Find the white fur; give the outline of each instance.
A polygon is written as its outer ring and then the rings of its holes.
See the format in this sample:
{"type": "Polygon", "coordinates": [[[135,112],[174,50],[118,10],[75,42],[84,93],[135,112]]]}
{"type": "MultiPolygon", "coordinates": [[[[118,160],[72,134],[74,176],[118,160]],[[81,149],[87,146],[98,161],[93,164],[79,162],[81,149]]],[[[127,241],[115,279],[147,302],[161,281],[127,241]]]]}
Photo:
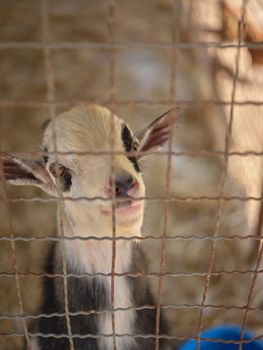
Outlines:
{"type": "MultiPolygon", "coordinates": [[[[112,241],[93,241],[72,241],[66,242],[66,251],[71,263],[75,265],[81,272],[94,273],[111,273],[112,257],[112,241]]],[[[114,276],[115,283],[114,288],[114,308],[125,308],[133,306],[131,292],[126,278],[122,276],[114,276]]],[[[134,334],[135,310],[124,311],[117,311],[114,313],[115,321],[115,334],[134,334]]],[[[120,273],[127,272],[129,268],[131,260],[131,249],[129,241],[120,242],[116,241],[116,257],[115,272],[120,273]]],[[[112,316],[110,311],[99,316],[98,334],[112,334],[112,316]]],[[[132,337],[116,337],[116,341],[117,349],[129,349],[135,342],[132,337]]],[[[109,350],[113,349],[113,337],[103,337],[99,339],[99,345],[101,349],[109,350]]],[[[111,277],[107,277],[101,276],[101,282],[105,284],[106,289],[108,292],[108,304],[110,309],[111,301],[111,277]]]]}
{"type": "Polygon", "coordinates": [[[30,342],[31,350],[40,350],[38,342],[38,338],[37,338],[33,337],[35,338],[30,339],[30,342]]]}

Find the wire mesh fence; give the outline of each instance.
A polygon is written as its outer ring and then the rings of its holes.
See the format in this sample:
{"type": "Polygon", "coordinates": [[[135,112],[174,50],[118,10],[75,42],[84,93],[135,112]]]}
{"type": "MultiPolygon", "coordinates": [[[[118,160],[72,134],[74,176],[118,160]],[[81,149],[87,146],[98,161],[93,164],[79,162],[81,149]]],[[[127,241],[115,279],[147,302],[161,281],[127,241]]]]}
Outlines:
{"type": "MultiPolygon", "coordinates": [[[[22,349],[23,338],[31,350],[30,338],[67,338],[70,350],[77,349],[75,339],[94,339],[111,338],[111,349],[119,349],[118,338],[146,339],[153,338],[156,350],[161,349],[160,339],[168,339],[177,342],[195,338],[199,350],[203,330],[211,325],[233,322],[241,326],[241,335],[238,341],[207,339],[213,341],[243,345],[262,338],[262,253],[262,178],[256,191],[251,194],[241,180],[240,184],[231,173],[231,159],[252,159],[247,172],[259,171],[253,168],[253,160],[262,161],[262,145],[250,143],[249,147],[242,149],[231,143],[237,133],[235,127],[242,108],[260,108],[263,103],[256,95],[244,94],[240,100],[238,89],[242,84],[244,72],[242,53],[260,52],[263,48],[263,35],[257,40],[249,40],[248,31],[250,23],[248,8],[252,1],[237,2],[236,35],[235,40],[201,40],[195,33],[197,12],[202,10],[202,1],[156,1],[133,5],[128,2],[104,1],[88,5],[80,0],[76,6],[63,1],[55,5],[47,0],[41,0],[33,4],[29,15],[38,13],[38,41],[30,32],[21,33],[22,40],[17,39],[10,29],[1,35],[0,50],[23,63],[3,87],[11,85],[0,101],[1,115],[1,154],[12,153],[25,158],[42,158],[47,152],[33,148],[12,131],[17,123],[19,133],[25,133],[28,126],[35,133],[35,127],[48,116],[51,120],[55,149],[47,154],[54,155],[58,167],[60,155],[80,159],[91,156],[100,157],[107,155],[111,157],[111,182],[115,185],[115,158],[122,153],[129,157],[138,156],[138,152],[114,152],[114,115],[127,111],[139,125],[153,119],[153,111],[176,106],[181,106],[184,121],[164,150],[144,152],[152,157],[153,167],[146,176],[147,195],[134,199],[156,207],[147,211],[142,235],[117,235],[116,230],[116,197],[82,196],[65,196],[57,182],[58,196],[45,197],[40,192],[9,189],[2,173],[1,211],[3,218],[0,241],[3,259],[0,274],[3,284],[4,299],[11,299],[2,303],[0,311],[0,334],[3,349],[22,349]],[[62,110],[79,103],[86,104],[96,103],[110,108],[112,124],[109,131],[112,149],[107,151],[63,152],[57,148],[56,116],[62,110]],[[66,202],[112,203],[112,235],[67,236],[64,231],[66,202]],[[67,271],[65,244],[69,242],[112,242],[111,266],[107,273],[101,271],[76,273],[67,271]],[[69,306],[68,283],[69,278],[82,279],[95,276],[110,279],[110,310],[90,310],[72,311],[69,306]],[[147,305],[122,307],[116,306],[116,277],[148,278],[157,302],[147,305]],[[116,272],[117,242],[135,241],[145,245],[151,264],[148,272],[116,272]],[[145,309],[156,310],[155,334],[119,334],[116,330],[116,314],[145,309]],[[32,281],[39,281],[45,277],[49,279],[63,278],[64,312],[41,313],[37,311],[41,290],[39,282],[31,285],[32,281]],[[111,314],[111,334],[78,334],[71,329],[73,316],[104,315],[111,314]],[[218,52],[230,50],[233,60],[228,99],[223,99],[219,88],[221,76],[214,67],[218,52]],[[24,248],[28,244],[49,243],[60,243],[62,262],[62,273],[50,273],[43,271],[42,265],[46,259],[48,247],[38,248],[34,245],[24,248]],[[29,54],[39,55],[36,66],[42,65],[39,81],[34,82],[36,87],[45,91],[34,94],[33,88],[24,93],[25,81],[30,78],[23,75],[23,64],[31,63],[29,54]],[[66,334],[44,333],[32,330],[33,320],[66,318],[66,334]],[[81,92],[89,82],[74,65],[90,70],[103,70],[101,75],[95,73],[88,91],[99,91],[96,96],[91,93],[72,97],[68,91],[62,95],[63,84],[70,85],[81,92]],[[57,234],[53,233],[54,225],[46,225],[48,211],[43,206],[56,204],[57,234]],[[74,41],[69,33],[75,22],[61,22],[61,17],[71,16],[71,11],[80,23],[74,41]],[[161,311],[165,311],[171,325],[169,334],[162,334],[160,327],[161,311]],[[131,34],[143,41],[127,40],[125,36],[129,31],[129,20],[132,28],[138,26],[142,30],[131,34]],[[159,43],[152,31],[159,14],[160,18],[158,30],[165,33],[159,43]],[[250,213],[246,203],[256,203],[254,221],[249,221],[250,213]],[[243,338],[247,326],[255,330],[256,336],[248,340],[243,338]],[[17,149],[8,137],[27,145],[26,149],[17,149]],[[129,77],[137,74],[138,85],[129,86],[129,77]],[[140,22],[133,22],[138,9],[144,11],[140,22]],[[183,83],[185,79],[194,87],[188,95],[183,83]],[[37,111],[41,114],[32,122],[27,122],[27,117],[37,111]],[[85,28],[87,11],[93,26],[85,28]],[[149,97],[143,92],[153,84],[149,97]],[[32,286],[38,290],[38,296],[33,298],[32,286]],[[91,67],[89,53],[95,49],[91,67]],[[35,227],[48,231],[35,234],[35,227]],[[72,58],[74,67],[66,73],[72,58]],[[24,225],[26,220],[36,222],[30,226],[24,225]],[[133,62],[130,57],[139,57],[139,63],[133,62]],[[146,117],[136,116],[141,111],[145,112],[146,117]],[[144,21],[149,21],[148,27],[144,28],[144,21]],[[219,124],[214,124],[214,119],[219,120],[219,124]],[[43,219],[38,213],[43,210],[43,219]]],[[[12,18],[20,10],[29,10],[28,5],[4,2],[0,4],[12,18]]],[[[217,17],[221,20],[229,2],[215,1],[217,17]]],[[[16,34],[26,23],[21,23],[22,27],[15,25],[12,29],[16,34]]],[[[218,33],[227,32],[224,20],[218,33]]],[[[27,68],[27,74],[34,75],[34,66],[27,68]]],[[[10,64],[11,69],[20,65],[16,62],[10,64]]],[[[260,133],[260,122],[254,130],[260,133]]],[[[1,70],[7,67],[8,57],[1,70]]],[[[262,9],[261,2],[253,1],[262,9]]],[[[247,138],[257,138],[252,133],[247,138]]]]}

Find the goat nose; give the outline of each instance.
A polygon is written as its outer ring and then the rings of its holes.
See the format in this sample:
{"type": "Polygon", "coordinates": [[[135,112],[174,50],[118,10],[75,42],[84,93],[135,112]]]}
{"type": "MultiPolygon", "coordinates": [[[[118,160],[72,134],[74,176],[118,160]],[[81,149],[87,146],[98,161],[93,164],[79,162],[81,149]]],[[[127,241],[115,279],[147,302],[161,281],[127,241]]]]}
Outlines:
{"type": "Polygon", "coordinates": [[[135,180],[132,175],[126,172],[116,173],[115,190],[116,196],[122,197],[120,196],[126,196],[128,191],[132,188],[135,183],[135,180]]]}

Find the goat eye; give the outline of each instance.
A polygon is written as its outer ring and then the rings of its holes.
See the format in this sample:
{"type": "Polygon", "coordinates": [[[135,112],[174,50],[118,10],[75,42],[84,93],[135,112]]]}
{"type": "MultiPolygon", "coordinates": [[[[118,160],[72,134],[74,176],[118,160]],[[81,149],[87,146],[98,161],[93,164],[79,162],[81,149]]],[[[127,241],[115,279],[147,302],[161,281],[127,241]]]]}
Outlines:
{"type": "Polygon", "coordinates": [[[67,170],[67,168],[60,164],[52,163],[49,166],[49,170],[52,175],[57,178],[62,176],[67,170]]]}
{"type": "Polygon", "coordinates": [[[49,166],[49,170],[52,175],[56,178],[59,178],[62,188],[62,191],[65,192],[69,191],[71,187],[72,183],[72,176],[70,170],[61,164],[51,163],[49,166]]]}

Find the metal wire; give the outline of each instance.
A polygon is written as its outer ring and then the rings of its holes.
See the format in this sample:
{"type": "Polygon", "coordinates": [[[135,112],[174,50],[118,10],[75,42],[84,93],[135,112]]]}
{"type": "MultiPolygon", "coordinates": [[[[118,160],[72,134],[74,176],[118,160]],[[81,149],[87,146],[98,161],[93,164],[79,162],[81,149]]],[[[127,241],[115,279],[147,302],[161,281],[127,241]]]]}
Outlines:
{"type": "MultiPolygon", "coordinates": [[[[79,278],[101,276],[105,277],[118,276],[141,277],[153,277],[153,276],[161,278],[162,277],[170,277],[174,278],[183,277],[195,277],[193,276],[205,277],[207,274],[207,272],[162,272],[140,273],[133,273],[129,272],[117,273],[118,272],[110,273],[103,273],[99,272],[95,273],[78,273],[80,274],[72,273],[63,274],[57,273],[38,273],[30,272],[24,273],[18,272],[18,276],[23,278],[28,277],[44,277],[55,278],[64,276],[68,278],[70,277],[79,278]]],[[[221,271],[217,271],[211,272],[211,276],[234,275],[238,275],[253,274],[256,272],[253,270],[246,270],[242,271],[238,270],[232,270],[230,271],[225,270],[221,271]]],[[[0,277],[13,277],[14,273],[1,272],[0,277]]],[[[258,270],[258,274],[263,273],[263,269],[258,270]]]]}
{"type": "MultiPolygon", "coordinates": [[[[261,239],[259,242],[258,252],[256,262],[256,266],[253,275],[249,291],[249,293],[245,310],[243,320],[242,319],[241,332],[240,339],[242,340],[244,336],[247,317],[248,317],[249,307],[252,301],[253,296],[255,289],[256,281],[260,270],[259,270],[263,255],[263,242],[261,239]]],[[[259,216],[258,232],[258,236],[261,236],[261,234],[263,226],[263,202],[261,202],[261,206],[259,216]]],[[[241,343],[238,350],[242,350],[242,344],[241,343]]]]}
{"type": "MultiPolygon", "coordinates": [[[[263,151],[250,150],[239,152],[233,152],[229,150],[229,142],[233,125],[235,106],[263,106],[263,101],[255,100],[236,101],[236,88],[238,80],[240,52],[242,48],[251,48],[261,50],[263,46],[263,42],[249,43],[241,41],[245,18],[245,8],[248,1],[244,0],[239,25],[237,44],[213,42],[194,42],[184,43],[180,41],[179,12],[177,6],[182,6],[176,0],[172,1],[172,16],[173,20],[171,43],[156,43],[116,42],[115,38],[116,2],[112,0],[108,7],[108,35],[109,39],[107,43],[76,42],[49,42],[49,21],[48,0],[40,0],[40,6],[42,17],[42,42],[0,42],[0,50],[42,50],[44,54],[47,91],[46,100],[16,100],[10,99],[0,100],[0,108],[10,107],[29,108],[48,108],[51,117],[53,128],[55,151],[48,153],[57,156],[61,154],[79,157],[90,154],[99,156],[107,154],[111,156],[112,185],[115,185],[115,156],[123,152],[114,152],[114,125],[112,113],[111,136],[112,152],[58,152],[56,148],[56,129],[53,125],[57,107],[67,107],[77,103],[98,103],[104,106],[109,106],[113,112],[117,106],[170,106],[175,104],[193,108],[197,106],[230,106],[230,118],[226,134],[224,151],[184,151],[176,152],[172,151],[172,143],[170,139],[167,152],[144,152],[167,158],[167,164],[165,196],[145,196],[133,200],[158,201],[163,202],[164,212],[163,232],[161,236],[150,235],[142,237],[138,236],[124,237],[116,235],[116,220],[115,216],[116,198],[90,197],[62,197],[61,192],[59,198],[51,197],[47,198],[35,196],[27,197],[21,196],[9,198],[3,183],[4,195],[0,200],[5,204],[9,226],[10,236],[0,237],[0,241],[6,241],[11,242],[13,266],[14,273],[0,272],[0,278],[15,278],[17,295],[19,306],[19,313],[11,315],[0,315],[0,320],[18,320],[22,322],[23,328],[23,333],[8,333],[0,332],[0,336],[5,337],[24,336],[30,349],[29,337],[59,338],[68,338],[70,346],[70,350],[74,350],[74,339],[95,339],[112,337],[113,349],[117,349],[117,339],[123,337],[131,337],[135,339],[155,339],[155,350],[160,350],[160,339],[181,340],[195,339],[200,350],[200,340],[230,344],[239,344],[239,350],[243,350],[241,346],[255,340],[263,339],[263,335],[243,340],[245,327],[249,311],[263,312],[262,308],[251,306],[257,277],[263,272],[260,268],[263,252],[262,234],[263,210],[262,204],[257,237],[253,235],[240,236],[238,235],[224,236],[219,235],[222,216],[222,209],[225,201],[259,201],[263,203],[263,193],[260,197],[250,196],[224,196],[224,191],[228,167],[229,157],[263,157],[263,151]],[[214,100],[201,101],[195,100],[176,100],[176,72],[177,50],[207,49],[209,48],[227,49],[232,48],[237,48],[235,73],[230,101],[214,100]],[[170,98],[166,100],[116,100],[115,56],[118,50],[139,49],[170,51],[171,56],[170,77],[170,98]],[[109,91],[108,98],[104,100],[87,99],[83,100],[57,100],[55,94],[55,81],[51,55],[54,50],[83,50],[92,49],[107,50],[109,66],[109,91]],[[70,317],[81,315],[87,316],[97,314],[107,314],[108,310],[93,310],[73,312],[69,310],[67,279],[72,277],[77,278],[84,278],[91,276],[103,276],[111,279],[111,300],[112,334],[87,334],[83,335],[72,333],[70,317]],[[170,193],[171,171],[172,156],[195,157],[224,157],[224,166],[221,179],[219,195],[213,196],[204,195],[200,196],[175,196],[170,193]],[[64,235],[64,222],[63,205],[65,201],[112,201],[112,237],[82,237],[78,236],[68,237],[64,235]],[[168,219],[169,205],[173,202],[198,202],[201,201],[218,201],[218,208],[215,229],[213,236],[185,236],[168,234],[168,219]],[[59,233],[58,237],[16,236],[14,232],[10,204],[19,202],[40,202],[44,203],[57,202],[59,222],[58,229],[59,233]],[[48,314],[40,313],[36,315],[25,314],[21,292],[20,279],[30,277],[43,278],[63,278],[65,312],[48,314]],[[110,273],[81,273],[77,274],[67,273],[67,267],[65,255],[65,242],[73,240],[87,241],[92,240],[107,240],[112,242],[112,260],[110,273]],[[158,272],[144,273],[116,272],[116,242],[122,240],[131,241],[161,240],[161,249],[160,268],[158,272]],[[19,241],[23,242],[38,241],[46,241],[61,242],[63,273],[50,273],[19,272],[17,261],[15,243],[19,241]],[[165,271],[165,260],[168,240],[188,240],[211,241],[212,245],[209,259],[208,270],[201,272],[173,272],[165,271]],[[158,277],[159,281],[156,304],[137,307],[115,307],[115,276],[136,278],[141,277],[158,277]],[[260,242],[254,269],[213,271],[216,246],[218,241],[248,240],[260,242]],[[241,275],[253,275],[246,304],[242,306],[234,305],[220,305],[206,304],[207,295],[211,276],[228,276],[241,275]],[[240,310],[244,312],[241,328],[241,336],[239,341],[228,341],[221,339],[202,338],[201,334],[204,324],[204,313],[206,309],[221,310],[240,310]],[[163,284],[163,278],[194,277],[206,277],[201,304],[161,304],[161,299],[163,284]],[[167,309],[195,309],[199,310],[198,334],[196,337],[175,335],[160,334],[160,319],[161,311],[167,309]],[[136,311],[146,309],[156,310],[156,329],[155,334],[116,334],[115,316],[116,312],[136,311]],[[26,321],[52,317],[65,317],[67,325],[67,334],[54,334],[32,333],[28,331],[26,321]]],[[[20,152],[24,157],[41,156],[46,152],[20,152]]],[[[135,156],[134,152],[124,152],[129,156],[135,156]]]]}
{"type": "MultiPolygon", "coordinates": [[[[200,340],[202,340],[216,343],[216,342],[224,344],[248,344],[255,340],[259,340],[263,339],[263,334],[258,336],[249,338],[250,339],[238,340],[227,340],[219,338],[215,338],[201,337],[200,340]]],[[[59,334],[49,333],[45,334],[41,333],[31,333],[30,331],[29,335],[31,338],[36,337],[49,338],[60,339],[64,338],[69,339],[69,334],[59,334]]],[[[96,334],[98,335],[91,334],[87,334],[83,335],[75,333],[72,336],[72,338],[77,339],[92,339],[109,338],[113,336],[110,334],[96,334]]],[[[116,338],[129,337],[135,339],[157,339],[156,334],[116,334],[116,338]]],[[[175,335],[171,336],[163,334],[158,335],[158,339],[177,340],[197,340],[199,337],[183,336],[175,335]]],[[[6,333],[0,332],[0,336],[6,337],[23,336],[23,333],[6,333]]]]}
{"type": "Polygon", "coordinates": [[[170,77],[171,75],[170,84],[170,96],[171,100],[175,100],[176,94],[176,57],[177,52],[176,48],[176,44],[179,42],[180,34],[180,25],[181,15],[180,17],[181,11],[182,3],[175,0],[173,0],[172,3],[172,30],[171,37],[172,35],[171,62],[171,70],[170,77]]]}
{"type": "MultiPolygon", "coordinates": [[[[50,202],[81,201],[110,201],[110,199],[102,197],[89,197],[85,196],[79,197],[64,197],[63,200],[51,197],[50,198],[31,196],[33,197],[29,197],[19,196],[20,197],[9,198],[9,202],[41,202],[46,203],[50,202]]],[[[147,196],[143,197],[134,198],[135,201],[148,200],[146,201],[153,202],[159,201],[168,202],[187,202],[212,201],[216,201],[220,198],[217,196],[196,196],[194,197],[172,196],[168,199],[162,196],[158,196],[150,197],[147,196]]],[[[222,199],[224,201],[239,201],[243,202],[252,201],[262,201],[262,197],[255,197],[227,196],[223,196],[222,199]]],[[[0,201],[4,201],[4,199],[0,197],[0,201]]]]}
{"type": "MultiPolygon", "coordinates": [[[[39,100],[20,100],[6,99],[4,100],[0,100],[0,108],[10,107],[29,108],[35,109],[36,108],[45,108],[49,105],[53,104],[57,107],[69,107],[76,104],[99,104],[103,106],[109,107],[112,102],[106,99],[79,99],[77,100],[73,99],[65,101],[61,100],[55,100],[49,103],[47,101],[39,100]]],[[[236,101],[232,103],[231,101],[215,100],[177,100],[176,103],[179,106],[184,106],[189,108],[193,108],[205,106],[229,106],[233,105],[244,106],[263,106],[263,101],[257,100],[250,100],[236,101]]],[[[115,100],[114,103],[115,106],[130,106],[128,107],[137,106],[166,106],[170,107],[175,104],[175,101],[170,99],[164,100],[160,100],[156,99],[148,100],[146,99],[142,100],[136,99],[138,100],[115,100]]]]}
{"type": "MultiPolygon", "coordinates": [[[[113,237],[105,236],[98,237],[96,236],[87,236],[89,237],[75,236],[72,237],[68,236],[63,237],[43,236],[42,237],[36,236],[31,236],[21,237],[23,236],[9,237],[4,236],[0,237],[0,241],[23,241],[25,242],[34,240],[37,241],[51,241],[56,242],[62,239],[67,240],[79,240],[86,241],[93,240],[97,241],[106,240],[113,240],[113,237]]],[[[251,239],[255,241],[262,240],[263,236],[247,235],[241,236],[237,235],[233,235],[225,236],[224,235],[215,237],[213,236],[203,236],[191,235],[187,236],[179,235],[167,235],[166,239],[169,240],[186,240],[184,241],[193,240],[211,241],[218,240],[216,241],[224,240],[228,241],[239,240],[246,240],[251,239]]],[[[150,240],[161,240],[162,236],[147,235],[143,236],[132,236],[128,237],[124,236],[119,236],[115,237],[115,241],[121,240],[128,241],[133,240],[137,241],[150,240]]]]}
{"type": "MultiPolygon", "coordinates": [[[[78,158],[83,156],[90,155],[98,155],[96,156],[105,155],[123,155],[133,157],[139,156],[154,155],[161,156],[168,155],[177,156],[200,157],[223,156],[227,155],[229,156],[238,156],[242,157],[253,156],[263,156],[263,151],[255,151],[251,150],[245,151],[231,151],[227,152],[218,150],[212,151],[170,151],[172,152],[164,151],[149,151],[131,152],[115,151],[113,152],[104,150],[106,151],[87,151],[83,152],[79,151],[69,151],[65,152],[59,151],[56,152],[52,151],[48,152],[49,155],[56,155],[71,156],[73,155],[78,158]]],[[[43,151],[38,151],[26,152],[20,151],[22,152],[15,152],[15,155],[19,155],[22,157],[34,157],[38,156],[41,157],[47,155],[47,152],[43,151]]],[[[9,153],[6,151],[7,155],[9,153]]]]}
{"type": "MultiPolygon", "coordinates": [[[[232,103],[230,106],[229,123],[226,131],[225,142],[225,158],[223,170],[221,178],[219,199],[218,206],[218,211],[216,221],[214,237],[218,237],[221,225],[222,213],[224,200],[222,199],[224,193],[227,176],[228,167],[229,161],[229,156],[228,156],[230,144],[230,137],[231,137],[234,119],[234,106],[233,101],[235,101],[237,84],[239,74],[240,56],[240,47],[243,37],[245,15],[247,0],[242,0],[242,6],[240,19],[238,29],[238,41],[236,57],[235,64],[235,74],[233,79],[233,83],[231,95],[231,99],[232,103]]],[[[211,274],[215,257],[216,249],[216,245],[217,241],[213,241],[210,254],[208,265],[208,269],[202,299],[202,305],[205,305],[206,300],[211,277],[211,274]]],[[[203,329],[204,325],[204,316],[203,309],[201,309],[199,317],[198,336],[196,350],[200,350],[200,343],[201,333],[203,329]]]]}
{"type": "MultiPolygon", "coordinates": [[[[66,275],[67,273],[67,266],[65,254],[64,228],[64,205],[60,182],[57,181],[58,196],[59,200],[57,202],[58,231],[58,235],[63,238],[59,242],[62,258],[63,280],[64,301],[65,311],[66,324],[69,337],[70,350],[75,350],[72,334],[71,324],[69,314],[68,289],[68,284],[66,275]]],[[[55,124],[56,108],[54,104],[52,103],[55,99],[55,86],[54,71],[51,59],[51,54],[50,49],[45,45],[43,46],[44,54],[44,59],[46,75],[47,93],[47,99],[50,117],[51,117],[52,134],[54,146],[55,153],[55,159],[56,171],[58,171],[57,143],[57,138],[55,124]]],[[[42,24],[42,31],[43,43],[48,43],[49,39],[49,7],[48,0],[40,0],[40,4],[42,24]]]]}
{"type": "Polygon", "coordinates": [[[113,48],[117,50],[126,49],[131,49],[140,48],[144,49],[161,50],[169,50],[174,48],[187,50],[198,49],[218,48],[220,49],[239,48],[244,48],[263,49],[263,42],[260,41],[256,43],[244,42],[239,45],[234,43],[223,43],[208,41],[206,42],[197,42],[185,43],[181,42],[175,43],[153,43],[125,42],[111,44],[111,43],[78,42],[59,42],[49,43],[27,42],[0,42],[0,50],[7,50],[11,49],[18,50],[23,49],[42,50],[46,48],[53,50],[72,49],[70,50],[89,49],[105,49],[112,50],[113,48]]]}
{"type": "Polygon", "coordinates": [[[111,110],[110,137],[110,142],[112,154],[111,157],[111,188],[112,196],[111,200],[112,218],[112,250],[111,273],[111,312],[112,330],[112,334],[113,350],[116,350],[116,339],[115,308],[115,281],[116,253],[116,199],[115,186],[116,182],[115,169],[115,156],[114,152],[115,146],[115,142],[114,138],[115,134],[115,129],[114,116],[113,112],[115,107],[116,90],[115,81],[115,50],[114,43],[115,21],[115,8],[116,4],[114,0],[111,0],[108,9],[108,27],[109,43],[111,47],[109,51],[109,98],[111,110]]]}
{"type": "MultiPolygon", "coordinates": [[[[263,312],[262,308],[242,306],[232,305],[228,306],[224,305],[220,305],[206,304],[204,307],[200,304],[162,304],[161,307],[162,310],[169,309],[174,309],[178,310],[183,309],[199,309],[204,308],[204,309],[227,310],[243,310],[263,312]]],[[[23,319],[27,320],[32,319],[37,320],[41,318],[65,317],[66,313],[52,313],[48,314],[40,313],[36,315],[28,315],[30,314],[24,315],[19,314],[9,315],[1,315],[0,320],[4,320],[23,319]]],[[[128,307],[116,308],[112,311],[117,312],[125,312],[131,310],[137,311],[142,310],[155,310],[157,305],[144,305],[140,307],[128,307]]],[[[109,311],[93,309],[88,311],[70,312],[69,313],[70,316],[81,316],[79,315],[87,316],[97,314],[95,315],[107,314],[109,311]]]]}
{"type": "MultiPolygon", "coordinates": [[[[156,335],[155,350],[160,350],[160,341],[159,337],[160,331],[161,305],[161,297],[163,285],[163,275],[165,268],[165,263],[167,251],[167,241],[168,219],[170,201],[164,201],[164,207],[162,235],[161,249],[160,266],[160,274],[158,284],[157,296],[156,319],[156,327],[155,331],[156,335]]],[[[172,161],[172,153],[171,155],[172,147],[173,136],[171,133],[168,142],[168,148],[167,163],[166,172],[165,195],[166,199],[170,197],[171,185],[172,161]]],[[[171,71],[170,91],[171,99],[174,99],[176,96],[176,53],[173,46],[172,50],[171,71]]],[[[172,5],[172,15],[173,20],[172,37],[172,43],[175,44],[178,40],[178,31],[180,30],[175,23],[177,24],[176,19],[177,10],[181,8],[177,6],[179,5],[175,0],[172,5]]],[[[180,14],[177,15],[180,17],[180,14]]]]}

